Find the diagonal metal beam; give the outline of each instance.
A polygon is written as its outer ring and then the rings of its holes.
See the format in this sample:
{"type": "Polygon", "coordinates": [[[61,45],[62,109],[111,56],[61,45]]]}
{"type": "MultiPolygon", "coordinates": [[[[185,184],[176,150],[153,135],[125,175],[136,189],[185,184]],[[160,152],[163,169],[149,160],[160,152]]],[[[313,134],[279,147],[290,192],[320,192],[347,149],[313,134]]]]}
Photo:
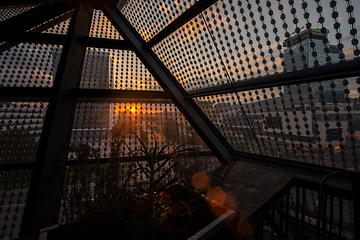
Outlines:
{"type": "MultiPolygon", "coordinates": [[[[23,13],[4,21],[0,23],[0,31],[5,32],[10,32],[15,31],[20,32],[24,32],[31,29],[31,32],[41,32],[71,17],[72,13],[70,10],[73,8],[73,4],[69,2],[64,2],[66,3],[46,4],[42,5],[23,13]]],[[[1,53],[19,44],[21,42],[6,42],[0,46],[0,53],[1,53]]]]}
{"type": "Polygon", "coordinates": [[[60,2],[51,4],[44,4],[6,20],[0,23],[0,31],[25,31],[38,26],[50,20],[67,12],[73,8],[73,3],[69,1],[64,2],[60,2]]]}
{"type": "Polygon", "coordinates": [[[204,141],[218,158],[222,163],[226,163],[232,158],[232,148],[211,122],[192,99],[185,99],[186,92],[176,80],[174,76],[169,71],[161,62],[157,56],[153,53],[151,49],[144,47],[145,42],[120,12],[117,8],[112,8],[105,4],[99,1],[100,6],[107,17],[124,38],[132,44],[134,51],[139,59],[140,59],[160,85],[169,95],[178,108],[204,141]]]}
{"type": "Polygon", "coordinates": [[[152,91],[130,90],[122,90],[100,89],[76,89],[75,93],[76,97],[83,98],[90,98],[111,99],[122,98],[143,99],[169,99],[169,95],[166,92],[162,91],[152,91]]]}
{"type": "Polygon", "coordinates": [[[3,32],[3,36],[0,36],[0,41],[5,41],[8,43],[20,43],[18,42],[35,43],[52,44],[63,45],[66,41],[66,35],[54,34],[45,33],[33,32],[3,32]]]}
{"type": "Polygon", "coordinates": [[[210,6],[216,2],[218,1],[216,0],[200,0],[183,13],[172,22],[166,27],[157,34],[150,40],[145,44],[145,47],[150,48],[157,44],[186,23],[195,17],[210,6]]]}

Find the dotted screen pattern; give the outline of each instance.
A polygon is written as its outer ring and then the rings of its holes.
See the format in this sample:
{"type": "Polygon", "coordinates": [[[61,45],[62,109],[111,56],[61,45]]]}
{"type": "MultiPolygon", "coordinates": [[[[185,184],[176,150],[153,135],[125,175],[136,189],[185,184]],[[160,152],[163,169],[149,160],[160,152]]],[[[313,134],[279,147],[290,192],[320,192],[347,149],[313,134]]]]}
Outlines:
{"type": "Polygon", "coordinates": [[[0,102],[0,146],[0,164],[5,163],[11,163],[34,162],[35,160],[40,137],[43,123],[45,117],[47,106],[47,102],[0,102]]]}
{"type": "Polygon", "coordinates": [[[56,74],[55,63],[59,61],[62,49],[60,46],[55,45],[37,44],[21,43],[4,51],[0,55],[0,80],[1,78],[0,87],[52,87],[55,74],[56,74]]]}
{"type": "Polygon", "coordinates": [[[29,10],[35,7],[33,6],[29,7],[26,7],[14,8],[0,9],[0,22],[4,21],[13,17],[29,10]]]}
{"type": "Polygon", "coordinates": [[[102,38],[115,39],[122,40],[122,38],[118,32],[113,26],[106,16],[105,16],[101,10],[94,10],[93,14],[92,23],[90,31],[90,37],[97,37],[102,38]]]}
{"type": "Polygon", "coordinates": [[[360,120],[359,89],[360,78],[337,79],[306,84],[283,86],[250,91],[209,96],[194,99],[204,112],[225,137],[235,150],[260,153],[265,155],[339,168],[358,170],[358,159],[360,144],[360,120]]]}
{"type": "Polygon", "coordinates": [[[135,0],[128,0],[124,6],[121,2],[118,5],[122,13],[136,30],[138,31],[141,36],[145,41],[149,40],[163,29],[180,15],[193,5],[195,4],[196,0],[187,0],[153,1],[145,1],[140,4],[135,0]]]}
{"type": "Polygon", "coordinates": [[[18,170],[4,170],[0,171],[0,226],[1,228],[0,239],[12,239],[18,237],[20,232],[23,213],[24,213],[25,204],[27,197],[28,190],[32,173],[32,169],[22,169],[18,170]]]}
{"type": "MultiPolygon", "coordinates": [[[[207,147],[198,135],[173,103],[145,103],[123,102],[121,103],[78,103],[76,109],[72,134],[71,143],[72,146],[79,146],[79,144],[86,144],[100,151],[101,157],[108,158],[113,154],[111,151],[111,143],[117,139],[124,140],[128,147],[133,150],[141,148],[141,144],[136,138],[135,133],[149,148],[154,147],[156,142],[159,149],[167,145],[174,145],[178,146],[185,143],[192,143],[189,146],[200,151],[208,151],[207,147]]],[[[122,157],[129,157],[129,149],[123,144],[118,153],[122,157]]],[[[70,153],[70,159],[75,158],[70,153]]]]}
{"type": "Polygon", "coordinates": [[[358,57],[360,53],[355,16],[356,9],[360,9],[360,3],[356,1],[337,2],[333,1],[325,4],[320,1],[290,1],[282,2],[274,0],[264,1],[241,1],[223,0],[214,4],[153,47],[154,51],[185,89],[190,90],[220,85],[226,82],[234,82],[266,75],[309,68],[337,62],[358,57]]]}
{"type": "Polygon", "coordinates": [[[57,24],[52,27],[48,28],[47,30],[43,31],[43,33],[58,34],[66,35],[69,27],[70,22],[70,18],[68,19],[63,21],[57,24]]]}
{"type": "Polygon", "coordinates": [[[162,91],[162,89],[142,63],[132,51],[112,49],[92,48],[87,48],[82,75],[80,87],[83,88],[88,88],[128,90],[160,91],[162,91]]]}

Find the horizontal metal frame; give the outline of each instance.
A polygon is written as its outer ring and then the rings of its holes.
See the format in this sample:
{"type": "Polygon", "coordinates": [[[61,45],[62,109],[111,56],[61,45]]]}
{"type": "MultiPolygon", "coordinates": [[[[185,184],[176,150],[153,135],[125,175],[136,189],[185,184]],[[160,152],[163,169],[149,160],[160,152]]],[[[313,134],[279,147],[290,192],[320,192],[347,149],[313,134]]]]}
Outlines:
{"type": "MultiPolygon", "coordinates": [[[[4,32],[0,37],[0,41],[13,42],[17,44],[21,42],[32,43],[52,44],[61,45],[65,44],[67,37],[66,35],[35,32],[4,32]]],[[[126,41],[122,40],[110,39],[91,37],[82,37],[81,40],[86,47],[93,47],[114,49],[127,50],[132,50],[131,46],[126,41]]]]}
{"type": "Polygon", "coordinates": [[[149,104],[153,103],[166,104],[170,104],[174,102],[170,99],[163,99],[143,98],[130,98],[132,97],[126,98],[122,97],[110,98],[106,97],[102,98],[97,98],[86,97],[82,98],[77,98],[77,102],[80,103],[136,103],[149,104]]]}
{"type": "Polygon", "coordinates": [[[24,102],[25,101],[32,101],[37,102],[48,101],[50,97],[52,90],[52,88],[48,88],[24,87],[0,87],[0,100],[5,102],[14,101],[24,102]]]}
{"type": "Polygon", "coordinates": [[[132,48],[130,44],[126,41],[125,40],[109,39],[104,38],[88,37],[83,37],[82,40],[85,46],[88,47],[106,48],[109,49],[129,50],[132,50],[132,48]]]}
{"type": "MultiPolygon", "coordinates": [[[[138,102],[163,102],[170,103],[172,102],[169,95],[163,91],[151,91],[129,90],[96,89],[74,89],[73,93],[76,98],[81,102],[87,101],[94,102],[102,102],[106,101],[115,102],[121,99],[132,99],[138,102]]],[[[0,101],[48,101],[52,93],[52,88],[24,87],[0,87],[0,101]]]]}
{"type": "MultiPolygon", "coordinates": [[[[314,181],[320,183],[322,178],[331,173],[338,171],[345,171],[342,169],[303,162],[293,160],[285,159],[263,155],[256,154],[236,151],[234,155],[236,161],[246,161],[263,165],[273,168],[279,169],[287,172],[299,179],[302,180],[314,181]]],[[[349,176],[340,176],[333,179],[340,185],[344,184],[348,184],[349,176]]]]}
{"type": "MultiPolygon", "coordinates": [[[[337,187],[330,183],[325,186],[326,192],[327,193],[329,193],[333,196],[342,198],[348,200],[352,200],[351,188],[350,183],[351,185],[351,180],[349,176],[348,181],[349,179],[349,184],[347,189],[337,187]]],[[[320,191],[320,182],[316,182],[305,179],[294,178],[294,185],[296,186],[303,187],[303,188],[318,192],[320,191]]]]}
{"type": "MultiPolygon", "coordinates": [[[[77,160],[67,160],[63,162],[65,166],[76,166],[78,162],[77,160]]],[[[117,159],[116,160],[116,161],[121,162],[127,162],[134,161],[134,158],[132,157],[121,157],[117,159]]],[[[204,157],[207,156],[214,156],[208,151],[204,152],[197,152],[196,156],[204,157]]],[[[97,159],[97,162],[100,162],[101,164],[105,164],[110,162],[110,158],[100,158],[102,159],[97,159]]],[[[137,156],[136,159],[138,161],[146,161],[148,157],[144,156],[137,156]]],[[[178,157],[191,157],[191,153],[182,153],[178,155],[176,156],[178,157]]],[[[95,163],[95,161],[89,161],[87,165],[91,165],[95,163]]]]}
{"type": "Polygon", "coordinates": [[[170,97],[168,94],[163,91],[152,91],[130,90],[123,90],[101,89],[76,89],[75,92],[76,97],[89,98],[136,98],[140,99],[144,98],[165,99],[169,99],[170,97]]]}
{"type": "Polygon", "coordinates": [[[25,7],[47,3],[53,3],[62,1],[66,1],[64,0],[3,0],[1,1],[0,2],[0,8],[8,8],[21,7],[25,7]]]}
{"type": "Polygon", "coordinates": [[[274,87],[313,82],[351,77],[360,76],[360,58],[358,58],[337,63],[326,65],[315,68],[306,69],[293,72],[287,72],[268,75],[227,84],[210,87],[189,91],[186,98],[192,98],[213,95],[223,94],[232,92],[236,92],[252,90],[265,88],[274,87]]]}
{"type": "Polygon", "coordinates": [[[200,0],[179,16],[172,22],[166,27],[157,34],[146,43],[145,43],[144,47],[149,48],[153,47],[154,46],[171,34],[181,27],[186,23],[195,17],[210,6],[216,2],[218,1],[216,0],[200,0]]]}
{"type": "Polygon", "coordinates": [[[3,32],[5,33],[0,36],[0,41],[12,42],[21,43],[19,42],[34,43],[53,44],[62,45],[65,43],[67,36],[65,35],[58,34],[54,34],[35,32],[3,32]]]}
{"type": "Polygon", "coordinates": [[[15,170],[26,169],[30,169],[34,168],[35,164],[34,162],[28,162],[24,163],[1,163],[0,165],[0,169],[1,171],[8,170],[15,170]]]}

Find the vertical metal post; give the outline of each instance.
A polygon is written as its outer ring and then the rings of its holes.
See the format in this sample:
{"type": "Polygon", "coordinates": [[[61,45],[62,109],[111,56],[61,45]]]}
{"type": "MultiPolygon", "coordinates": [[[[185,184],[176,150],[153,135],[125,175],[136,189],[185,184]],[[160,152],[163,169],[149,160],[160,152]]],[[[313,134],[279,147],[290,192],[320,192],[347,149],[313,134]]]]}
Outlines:
{"type": "Polygon", "coordinates": [[[352,173],[352,195],[353,205],[354,225],[354,234],[355,238],[353,239],[359,240],[360,238],[360,193],[360,173],[358,172],[356,173],[352,173]]]}
{"type": "Polygon", "coordinates": [[[281,198],[280,203],[280,212],[279,210],[280,216],[280,226],[279,239],[284,239],[287,237],[284,237],[284,228],[283,223],[284,219],[283,215],[285,214],[283,214],[284,210],[284,200],[285,199],[281,198]]]}
{"type": "Polygon", "coordinates": [[[275,225],[275,207],[273,207],[271,211],[272,212],[271,217],[272,217],[271,226],[271,240],[274,240],[274,236],[275,230],[274,231],[275,225]]]}
{"type": "Polygon", "coordinates": [[[339,219],[338,234],[338,239],[341,240],[342,227],[343,217],[343,198],[340,198],[339,211],[339,219]]]}
{"type": "MultiPolygon", "coordinates": [[[[48,108],[44,123],[35,164],[30,185],[22,224],[21,235],[32,233],[50,225],[57,223],[58,219],[59,198],[50,194],[57,191],[59,184],[54,176],[55,171],[54,152],[70,140],[73,119],[76,103],[76,98],[74,89],[78,88],[80,81],[83,61],[85,54],[86,47],[82,44],[81,38],[88,35],[90,29],[93,11],[93,8],[88,5],[88,1],[82,0],[77,0],[73,16],[69,27],[67,41],[63,49],[48,108]]],[[[62,154],[65,159],[67,152],[64,150],[62,154]]]]}
{"type": "Polygon", "coordinates": [[[330,197],[330,211],[329,226],[329,239],[332,239],[333,231],[333,224],[334,220],[333,222],[334,214],[334,197],[332,194],[330,197]]]}
{"type": "Polygon", "coordinates": [[[300,202],[299,191],[299,186],[296,186],[296,204],[295,209],[296,207],[295,216],[295,236],[297,240],[298,236],[299,230],[298,231],[299,223],[299,206],[300,202]]]}

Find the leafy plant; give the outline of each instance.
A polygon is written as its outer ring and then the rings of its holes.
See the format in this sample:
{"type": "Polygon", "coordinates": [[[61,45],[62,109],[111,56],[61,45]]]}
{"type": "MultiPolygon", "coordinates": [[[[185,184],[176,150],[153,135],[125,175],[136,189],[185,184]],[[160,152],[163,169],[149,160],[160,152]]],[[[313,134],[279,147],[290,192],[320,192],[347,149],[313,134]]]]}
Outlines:
{"type": "Polygon", "coordinates": [[[126,181],[128,184],[136,174],[144,175],[148,182],[142,186],[138,184],[131,184],[126,187],[138,190],[138,195],[133,197],[143,200],[150,215],[154,216],[157,220],[161,221],[161,217],[166,208],[169,208],[174,205],[174,202],[164,200],[164,191],[180,179],[176,177],[172,177],[172,171],[179,162],[171,162],[172,159],[181,152],[192,150],[184,148],[187,144],[184,144],[177,147],[173,145],[166,145],[162,148],[158,148],[155,134],[153,131],[152,133],[155,139],[155,143],[153,148],[148,148],[140,137],[134,133],[133,133],[141,145],[141,149],[135,150],[131,150],[129,146],[126,145],[137,166],[129,175],[126,181]],[[138,155],[145,155],[146,167],[143,163],[139,158],[138,155]],[[163,180],[167,180],[164,184],[163,180]],[[174,149],[170,150],[172,146],[174,149]]]}
{"type": "Polygon", "coordinates": [[[182,208],[178,208],[180,209],[180,215],[186,215],[188,220],[190,220],[194,212],[198,209],[202,207],[210,208],[208,207],[210,206],[203,204],[198,204],[197,201],[202,197],[201,195],[207,191],[201,192],[197,192],[193,186],[192,187],[190,183],[188,184],[187,185],[187,193],[185,196],[181,194],[179,194],[180,200],[180,204],[186,209],[181,211],[182,208]]]}

